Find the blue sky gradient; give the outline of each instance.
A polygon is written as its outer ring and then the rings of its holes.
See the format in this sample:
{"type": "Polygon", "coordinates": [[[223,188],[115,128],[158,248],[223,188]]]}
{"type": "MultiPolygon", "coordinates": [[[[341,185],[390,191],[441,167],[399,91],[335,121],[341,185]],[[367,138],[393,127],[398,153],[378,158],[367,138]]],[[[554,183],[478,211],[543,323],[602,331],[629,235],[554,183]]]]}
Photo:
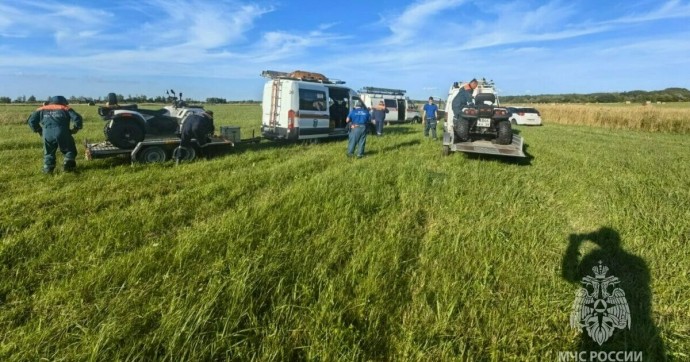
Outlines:
{"type": "Polygon", "coordinates": [[[672,87],[690,88],[690,1],[675,0],[597,1],[498,1],[442,0],[399,1],[267,1],[175,0],[65,1],[0,0],[0,97],[36,96],[40,100],[52,95],[103,97],[109,92],[153,96],[161,95],[171,87],[191,98],[223,97],[229,100],[260,99],[264,79],[259,76],[262,70],[307,70],[345,81],[353,89],[369,86],[406,89],[410,97],[421,100],[431,95],[445,98],[451,82],[483,77],[494,80],[502,95],[656,90],[672,87]]]}

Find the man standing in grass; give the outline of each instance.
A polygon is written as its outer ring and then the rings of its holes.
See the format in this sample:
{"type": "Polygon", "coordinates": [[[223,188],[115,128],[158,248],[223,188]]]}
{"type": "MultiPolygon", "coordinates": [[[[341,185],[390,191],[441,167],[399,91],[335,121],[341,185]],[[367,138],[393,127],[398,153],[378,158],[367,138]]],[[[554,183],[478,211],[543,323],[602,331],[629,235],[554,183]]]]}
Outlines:
{"type": "Polygon", "coordinates": [[[437,122],[437,115],[438,107],[433,101],[433,97],[429,97],[428,103],[424,105],[423,110],[423,116],[425,123],[424,138],[429,136],[430,129],[433,140],[437,140],[436,128],[437,122]]]}
{"type": "Polygon", "coordinates": [[[349,130],[349,140],[347,153],[348,157],[352,157],[354,153],[356,144],[358,147],[357,158],[362,158],[364,154],[364,150],[366,141],[366,129],[371,120],[369,111],[364,106],[361,101],[357,101],[354,109],[347,116],[346,120],[349,130]]]}
{"type": "Polygon", "coordinates": [[[74,139],[72,135],[78,132],[82,127],[82,117],[75,111],[69,107],[66,98],[62,96],[54,96],[49,99],[48,104],[39,108],[31,114],[28,120],[28,124],[32,131],[41,135],[44,141],[44,161],[43,172],[47,174],[51,174],[56,166],[56,152],[58,148],[64,156],[63,170],[66,172],[73,172],[76,168],[76,160],[77,151],[74,139]],[[70,130],[70,121],[74,126],[70,130]]]}
{"type": "Polygon", "coordinates": [[[372,117],[376,127],[377,136],[382,136],[383,128],[383,123],[384,125],[386,114],[390,112],[385,105],[384,101],[382,99],[377,106],[377,107],[373,109],[372,113],[372,117]]]}

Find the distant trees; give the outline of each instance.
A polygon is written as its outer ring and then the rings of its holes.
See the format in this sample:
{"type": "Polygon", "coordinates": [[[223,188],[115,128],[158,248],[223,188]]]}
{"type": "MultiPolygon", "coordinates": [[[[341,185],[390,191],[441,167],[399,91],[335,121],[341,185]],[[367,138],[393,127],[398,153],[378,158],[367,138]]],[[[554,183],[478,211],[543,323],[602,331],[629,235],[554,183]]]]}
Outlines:
{"type": "Polygon", "coordinates": [[[667,88],[667,89],[656,91],[649,91],[635,90],[627,92],[594,93],[590,94],[556,94],[509,96],[502,96],[501,101],[505,103],[616,103],[620,102],[643,103],[649,101],[654,103],[659,102],[686,102],[690,101],[690,90],[683,88],[667,88]]]}
{"type": "Polygon", "coordinates": [[[227,102],[228,101],[224,98],[210,97],[212,98],[206,98],[206,103],[215,104],[226,104],[227,102]]]}
{"type": "MultiPolygon", "coordinates": [[[[533,95],[501,96],[501,102],[506,103],[610,103],[629,102],[633,103],[658,102],[690,102],[690,90],[683,88],[669,88],[658,91],[648,91],[636,90],[625,92],[608,92],[585,94],[551,94],[533,95]]],[[[168,97],[163,96],[149,97],[145,95],[128,95],[116,94],[117,99],[120,104],[131,103],[170,103],[168,97]]],[[[257,104],[261,101],[251,100],[229,100],[219,97],[209,97],[202,101],[186,98],[186,103],[233,104],[257,104]]],[[[72,96],[67,99],[72,104],[80,104],[106,101],[104,96],[96,98],[80,96],[72,96]]],[[[23,95],[13,100],[9,97],[0,96],[0,103],[33,103],[37,102],[36,96],[27,97],[23,95]]]]}

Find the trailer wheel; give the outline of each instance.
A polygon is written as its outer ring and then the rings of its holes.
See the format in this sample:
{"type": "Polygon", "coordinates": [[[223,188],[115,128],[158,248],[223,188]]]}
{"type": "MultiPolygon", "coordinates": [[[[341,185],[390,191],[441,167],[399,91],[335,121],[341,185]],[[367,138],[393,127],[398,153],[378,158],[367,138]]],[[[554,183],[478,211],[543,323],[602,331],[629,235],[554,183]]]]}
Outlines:
{"type": "Polygon", "coordinates": [[[512,127],[510,121],[506,120],[499,122],[497,126],[497,136],[496,143],[506,145],[512,143],[512,127]]]}
{"type": "Polygon", "coordinates": [[[469,120],[462,118],[457,121],[456,126],[455,132],[457,137],[459,141],[464,142],[469,141],[470,139],[470,125],[469,120]]]}
{"type": "Polygon", "coordinates": [[[442,156],[449,156],[450,154],[450,146],[446,145],[444,145],[441,152],[442,156]]]}
{"type": "Polygon", "coordinates": [[[178,160],[182,162],[186,162],[193,161],[196,157],[196,151],[194,147],[179,146],[173,150],[172,155],[172,160],[178,160]]]}
{"type": "Polygon", "coordinates": [[[140,142],[144,140],[144,131],[140,125],[128,120],[113,120],[111,126],[104,129],[107,140],[113,145],[119,148],[127,149],[129,148],[133,148],[140,142]]]}
{"type": "Polygon", "coordinates": [[[149,146],[140,151],[138,158],[140,162],[145,163],[161,163],[166,161],[167,157],[166,151],[162,147],[156,146],[149,146]]]}

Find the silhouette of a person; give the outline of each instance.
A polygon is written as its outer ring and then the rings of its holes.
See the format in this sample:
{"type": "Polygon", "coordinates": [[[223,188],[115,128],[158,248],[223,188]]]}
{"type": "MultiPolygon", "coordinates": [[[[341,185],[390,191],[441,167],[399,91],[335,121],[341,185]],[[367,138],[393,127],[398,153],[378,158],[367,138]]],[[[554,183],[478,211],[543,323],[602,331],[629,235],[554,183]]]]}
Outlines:
{"type": "Polygon", "coordinates": [[[601,345],[593,340],[583,327],[579,345],[580,351],[642,351],[644,361],[665,361],[667,358],[662,341],[652,318],[652,295],[650,287],[650,273],[645,261],[638,256],[628,253],[620,247],[621,241],[618,232],[608,227],[603,227],[596,231],[588,234],[571,234],[569,238],[569,244],[562,261],[562,277],[569,282],[578,283],[582,288],[581,279],[587,276],[594,277],[595,272],[591,269],[600,265],[608,267],[607,276],[617,276],[620,282],[617,286],[623,290],[630,310],[630,328],[615,329],[612,336],[601,345]],[[591,251],[580,260],[580,247],[586,240],[596,244],[599,248],[591,251]]]}

